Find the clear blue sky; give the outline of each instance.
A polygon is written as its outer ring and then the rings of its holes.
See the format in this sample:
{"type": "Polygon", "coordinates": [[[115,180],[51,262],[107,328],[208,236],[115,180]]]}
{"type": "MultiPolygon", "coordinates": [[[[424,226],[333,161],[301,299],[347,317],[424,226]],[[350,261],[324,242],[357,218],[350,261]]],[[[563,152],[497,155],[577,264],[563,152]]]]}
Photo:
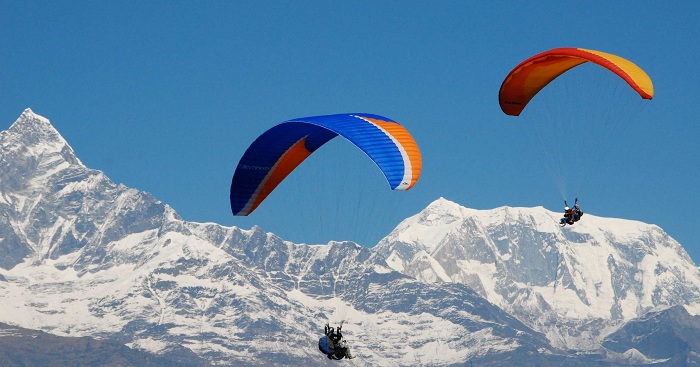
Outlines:
{"type": "Polygon", "coordinates": [[[0,129],[6,129],[27,107],[50,119],[87,166],[104,171],[115,182],[146,191],[173,207],[186,220],[250,227],[256,224],[289,240],[311,243],[348,238],[371,246],[402,219],[414,214],[441,196],[471,208],[486,209],[502,206],[540,206],[561,211],[561,196],[512,118],[502,114],[496,95],[504,77],[521,59],[555,47],[582,47],[614,53],[630,59],[647,71],[654,83],[656,96],[613,146],[582,196],[584,210],[595,215],[633,219],[659,225],[685,246],[697,263],[700,256],[695,210],[700,204],[698,103],[700,78],[697,71],[700,1],[666,2],[384,1],[0,1],[0,129]],[[321,149],[248,218],[232,217],[228,200],[230,180],[239,158],[258,134],[289,118],[345,112],[369,112],[389,117],[407,126],[422,149],[424,168],[418,184],[410,192],[391,192],[377,168],[361,153],[341,140],[321,149]]]}

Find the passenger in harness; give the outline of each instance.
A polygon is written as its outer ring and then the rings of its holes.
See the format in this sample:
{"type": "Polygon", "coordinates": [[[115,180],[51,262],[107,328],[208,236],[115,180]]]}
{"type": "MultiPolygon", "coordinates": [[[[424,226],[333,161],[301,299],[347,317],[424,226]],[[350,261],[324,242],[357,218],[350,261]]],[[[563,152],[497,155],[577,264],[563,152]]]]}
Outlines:
{"type": "Polygon", "coordinates": [[[560,219],[560,224],[564,226],[567,224],[574,225],[574,223],[579,221],[583,213],[578,203],[578,198],[575,199],[575,205],[573,209],[568,206],[566,200],[564,200],[565,204],[565,208],[564,217],[560,219]]]}
{"type": "Polygon", "coordinates": [[[351,359],[356,358],[351,353],[347,341],[344,340],[341,332],[342,326],[342,321],[341,324],[335,329],[326,324],[324,328],[324,332],[325,336],[319,339],[319,350],[326,355],[329,359],[340,360],[344,358],[351,359]]]}

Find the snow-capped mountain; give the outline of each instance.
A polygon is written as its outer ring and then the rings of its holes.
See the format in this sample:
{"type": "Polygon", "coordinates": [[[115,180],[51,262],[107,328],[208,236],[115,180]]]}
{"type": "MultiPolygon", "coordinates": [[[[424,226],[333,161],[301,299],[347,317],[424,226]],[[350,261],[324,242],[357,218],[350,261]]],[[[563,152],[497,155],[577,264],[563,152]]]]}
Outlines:
{"type": "Polygon", "coordinates": [[[411,365],[418,361],[450,365],[468,360],[504,359],[512,355],[534,355],[533,362],[554,354],[546,339],[462,285],[431,285],[403,276],[371,261],[372,251],[351,243],[334,243],[324,246],[295,245],[257,228],[245,230],[208,223],[185,223],[171,208],[145,193],[112,183],[102,172],[85,167],[48,121],[27,109],[8,130],[0,133],[0,298],[0,321],[61,335],[109,338],[155,353],[168,353],[183,347],[217,364],[255,365],[323,365],[325,359],[315,348],[322,322],[347,319],[346,336],[365,365],[411,365]]]}
{"type": "MultiPolygon", "coordinates": [[[[193,354],[216,365],[253,366],[320,366],[329,363],[315,348],[323,323],[348,320],[343,332],[359,358],[342,363],[372,366],[481,366],[513,364],[520,366],[606,366],[624,363],[655,363],[664,359],[633,343],[640,337],[622,326],[661,306],[684,305],[692,311],[699,293],[698,271],[680,246],[657,227],[636,222],[598,218],[587,214],[575,227],[558,228],[558,215],[539,208],[501,208],[490,211],[474,211],[441,199],[407,220],[372,250],[350,243],[307,245],[293,244],[259,228],[245,229],[184,221],[168,206],[146,193],[114,183],[101,172],[85,166],[48,120],[27,109],[9,129],[0,133],[0,322],[62,336],[85,336],[116,341],[138,350],[179,358],[193,354]]],[[[691,342],[690,354],[699,352],[691,342]]]]}
{"type": "Polygon", "coordinates": [[[521,208],[503,207],[490,210],[472,210],[441,198],[418,214],[404,221],[375,247],[376,252],[393,269],[425,282],[452,282],[466,284],[493,303],[516,317],[532,328],[546,334],[555,346],[562,348],[599,349],[601,339],[624,322],[641,316],[658,307],[696,304],[700,298],[700,272],[681,245],[657,226],[629,220],[602,218],[587,214],[574,226],[561,227],[558,223],[562,215],[542,208],[521,208]]]}

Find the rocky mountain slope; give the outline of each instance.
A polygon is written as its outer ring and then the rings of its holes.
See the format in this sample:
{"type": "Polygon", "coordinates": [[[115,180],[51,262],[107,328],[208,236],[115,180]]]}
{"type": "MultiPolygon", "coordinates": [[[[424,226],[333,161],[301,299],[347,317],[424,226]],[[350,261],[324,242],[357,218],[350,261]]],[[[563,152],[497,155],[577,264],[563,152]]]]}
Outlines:
{"type": "Polygon", "coordinates": [[[39,366],[66,367],[92,367],[96,366],[111,367],[167,367],[181,365],[196,367],[211,366],[207,362],[188,351],[184,350],[178,353],[172,353],[162,356],[131,349],[115,341],[95,339],[88,337],[62,337],[35,330],[31,330],[5,324],[0,324],[0,365],[4,367],[39,366]]]}

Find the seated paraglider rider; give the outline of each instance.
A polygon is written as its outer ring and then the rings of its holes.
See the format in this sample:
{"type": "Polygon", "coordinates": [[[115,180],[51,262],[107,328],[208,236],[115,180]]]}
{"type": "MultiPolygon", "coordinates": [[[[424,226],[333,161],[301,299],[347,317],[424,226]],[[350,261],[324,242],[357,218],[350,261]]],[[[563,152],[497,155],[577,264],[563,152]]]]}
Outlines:
{"type": "Polygon", "coordinates": [[[351,353],[347,341],[344,340],[341,332],[342,324],[335,329],[326,324],[324,330],[325,336],[319,339],[319,350],[325,354],[326,354],[329,359],[339,360],[345,358],[351,359],[355,358],[351,353]]]}
{"type": "Polygon", "coordinates": [[[574,222],[578,222],[583,214],[583,213],[580,208],[580,206],[576,203],[573,210],[574,211],[573,218],[574,222]]]}

